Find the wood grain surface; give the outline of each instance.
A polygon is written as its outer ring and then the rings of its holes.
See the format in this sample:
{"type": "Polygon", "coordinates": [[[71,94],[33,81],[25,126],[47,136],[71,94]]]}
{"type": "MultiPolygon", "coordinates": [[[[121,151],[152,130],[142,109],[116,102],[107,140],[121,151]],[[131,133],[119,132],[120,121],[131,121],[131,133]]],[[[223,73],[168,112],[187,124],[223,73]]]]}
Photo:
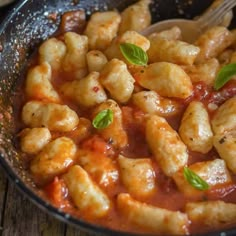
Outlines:
{"type": "Polygon", "coordinates": [[[86,233],[79,230],[69,225],[63,223],[51,216],[44,212],[36,206],[17,189],[16,188],[13,183],[6,178],[6,175],[0,166],[0,212],[1,210],[0,219],[0,236],[92,236],[93,234],[86,233]]]}

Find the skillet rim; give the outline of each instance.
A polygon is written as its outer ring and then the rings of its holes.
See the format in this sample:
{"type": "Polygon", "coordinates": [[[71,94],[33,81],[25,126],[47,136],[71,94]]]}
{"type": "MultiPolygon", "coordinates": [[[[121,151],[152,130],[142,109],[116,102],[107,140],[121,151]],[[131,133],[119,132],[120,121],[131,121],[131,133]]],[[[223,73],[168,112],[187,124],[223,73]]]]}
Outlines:
{"type": "MultiPolygon", "coordinates": [[[[14,169],[6,159],[7,158],[0,148],[0,164],[2,168],[6,174],[9,180],[12,181],[19,191],[24,194],[27,198],[46,213],[53,216],[62,222],[67,223],[87,232],[95,234],[101,234],[119,236],[142,236],[155,235],[153,234],[143,234],[135,233],[120,231],[89,223],[81,219],[72,216],[55,207],[51,204],[37,195],[38,194],[25,184],[14,171],[14,169]]],[[[14,6],[12,11],[8,13],[4,20],[0,25],[0,35],[4,34],[4,30],[21,9],[22,9],[29,0],[19,0],[14,6]]],[[[236,226],[235,228],[224,230],[226,231],[217,231],[208,233],[200,234],[195,234],[193,235],[210,236],[230,236],[236,235],[236,226]]],[[[1,56],[0,61],[1,63],[1,56]]]]}

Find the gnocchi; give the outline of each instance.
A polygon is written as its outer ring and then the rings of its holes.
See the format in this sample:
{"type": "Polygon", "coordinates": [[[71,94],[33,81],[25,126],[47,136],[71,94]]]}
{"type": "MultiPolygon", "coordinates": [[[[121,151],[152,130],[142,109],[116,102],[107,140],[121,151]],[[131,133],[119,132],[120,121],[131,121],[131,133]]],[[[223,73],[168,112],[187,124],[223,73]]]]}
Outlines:
{"type": "Polygon", "coordinates": [[[22,119],[26,125],[30,126],[31,128],[44,127],[48,128],[49,130],[56,131],[60,131],[64,132],[66,131],[70,131],[75,128],[78,124],[79,122],[79,118],[75,111],[74,111],[67,106],[68,105],[63,105],[51,103],[45,103],[37,101],[31,101],[27,103],[26,103],[22,111],[22,119]]]}
{"type": "Polygon", "coordinates": [[[68,168],[73,162],[75,158],[76,150],[77,150],[76,146],[72,140],[66,137],[61,137],[52,141],[45,146],[40,153],[35,156],[30,165],[30,169],[33,174],[35,177],[37,182],[41,184],[45,182],[45,181],[49,181],[51,180],[56,176],[65,172],[68,168]]]}
{"type": "Polygon", "coordinates": [[[119,106],[115,101],[110,99],[101,104],[95,108],[93,116],[94,117],[101,111],[108,109],[110,109],[113,113],[113,121],[111,125],[104,129],[102,129],[98,131],[104,139],[109,141],[110,143],[116,147],[124,147],[127,145],[128,139],[126,131],[124,130],[122,118],[122,112],[119,106]]]}
{"type": "Polygon", "coordinates": [[[67,48],[66,47],[65,43],[64,43],[56,38],[51,38],[47,40],[40,46],[39,51],[39,59],[40,63],[42,63],[46,62],[50,64],[51,68],[55,71],[59,70],[61,66],[62,61],[66,53],[67,48]]]}
{"type": "Polygon", "coordinates": [[[51,140],[51,134],[48,128],[31,128],[33,129],[26,128],[20,133],[21,141],[21,148],[23,152],[30,154],[35,154],[42,150],[45,145],[51,140]]]}
{"type": "Polygon", "coordinates": [[[179,131],[180,136],[185,144],[189,147],[190,150],[195,151],[202,153],[206,153],[212,149],[213,144],[213,134],[212,132],[210,123],[208,113],[206,109],[202,103],[194,101],[189,104],[189,105],[183,115],[180,126],[179,131]]]}
{"type": "Polygon", "coordinates": [[[214,146],[222,159],[225,160],[226,163],[229,169],[234,173],[236,173],[236,155],[235,157],[236,151],[236,134],[235,130],[233,131],[228,132],[221,134],[216,134],[213,139],[213,142],[214,146]]]}
{"type": "Polygon", "coordinates": [[[86,34],[88,38],[89,48],[92,49],[96,49],[103,50],[107,48],[111,42],[113,38],[117,35],[118,29],[121,19],[121,18],[120,14],[114,11],[109,11],[105,12],[98,12],[93,14],[90,19],[87,26],[85,32],[85,36],[86,34]]]}
{"type": "Polygon", "coordinates": [[[90,50],[86,55],[88,67],[89,72],[94,72],[92,71],[100,72],[104,67],[107,63],[108,61],[106,57],[101,51],[97,50],[90,50]]]}
{"type": "Polygon", "coordinates": [[[188,75],[189,75],[192,82],[192,83],[197,82],[203,81],[204,82],[208,85],[213,85],[215,79],[218,71],[219,71],[220,67],[219,61],[215,58],[213,58],[205,61],[205,63],[195,65],[187,66],[183,67],[183,68],[188,75]]]}
{"type": "Polygon", "coordinates": [[[158,36],[150,38],[150,47],[148,51],[148,54],[150,63],[156,62],[163,61],[174,63],[182,65],[192,65],[200,52],[200,51],[199,47],[177,40],[169,40],[163,37],[156,37],[158,36]]]}
{"type": "MultiPolygon", "coordinates": [[[[212,187],[214,187],[220,189],[226,184],[231,184],[232,182],[231,176],[230,173],[227,168],[224,160],[218,159],[216,159],[212,161],[205,161],[196,163],[189,166],[190,169],[199,176],[203,179],[212,187]]],[[[199,196],[204,196],[204,192],[198,190],[189,184],[187,180],[184,178],[183,171],[179,171],[174,175],[174,179],[178,187],[185,195],[194,199],[194,197],[199,196]]]]}
{"type": "Polygon", "coordinates": [[[172,129],[165,119],[156,115],[152,115],[148,120],[146,126],[146,138],[151,150],[154,154],[155,158],[161,167],[164,173],[168,176],[173,176],[178,170],[187,165],[188,157],[187,147],[185,145],[181,140],[176,131],[172,129]]]}
{"type": "Polygon", "coordinates": [[[146,51],[149,49],[150,45],[150,41],[145,37],[135,31],[126,31],[126,32],[120,35],[113,39],[112,43],[109,46],[105,51],[105,54],[109,60],[116,58],[125,61],[127,64],[127,61],[122,54],[120,50],[120,44],[123,43],[130,43],[140,47],[141,48],[145,51],[146,51]]]}
{"type": "Polygon", "coordinates": [[[134,80],[132,76],[129,72],[126,65],[123,61],[116,59],[114,59],[109,62],[108,62],[104,68],[101,72],[99,79],[101,83],[104,87],[111,94],[112,98],[122,103],[123,103],[127,102],[130,98],[134,89],[134,80]]]}
{"type": "Polygon", "coordinates": [[[219,107],[214,116],[212,120],[212,127],[215,134],[220,134],[224,133],[228,131],[234,130],[236,127],[236,97],[232,97],[219,107]]]}
{"type": "Polygon", "coordinates": [[[119,173],[118,169],[114,163],[110,158],[103,154],[98,155],[97,153],[89,151],[84,150],[80,150],[78,154],[78,162],[93,178],[97,180],[98,184],[105,187],[108,187],[113,184],[117,182],[119,178],[119,173]]]}
{"type": "Polygon", "coordinates": [[[46,62],[45,62],[40,65],[36,66],[29,71],[27,75],[26,84],[25,91],[26,89],[26,94],[30,99],[41,100],[45,100],[53,102],[59,102],[60,100],[59,96],[55,89],[53,87],[51,83],[51,79],[52,73],[50,64],[46,62]]]}
{"type": "Polygon", "coordinates": [[[63,177],[68,187],[70,193],[77,207],[83,211],[89,211],[90,213],[93,217],[101,217],[107,214],[110,208],[110,202],[108,198],[102,191],[90,178],[86,171],[81,168],[81,167],[77,165],[73,165],[69,170],[63,177]]]}
{"type": "Polygon", "coordinates": [[[133,93],[132,100],[133,104],[138,107],[143,111],[146,113],[151,114],[156,114],[162,116],[167,116],[172,115],[178,112],[179,108],[179,104],[173,100],[159,96],[157,92],[151,91],[142,91],[134,94],[133,93]]]}
{"type": "Polygon", "coordinates": [[[164,234],[188,234],[188,218],[186,214],[180,212],[176,212],[163,209],[145,204],[137,201],[131,198],[129,194],[123,194],[125,193],[119,195],[117,200],[118,202],[118,208],[127,219],[133,222],[144,227],[149,227],[153,233],[164,234]]]}
{"type": "Polygon", "coordinates": [[[119,28],[119,34],[121,34],[129,30],[131,30],[139,32],[141,31],[150,25],[151,21],[151,16],[149,10],[149,4],[152,2],[149,0],[140,0],[140,1],[126,8],[121,14],[121,22],[119,28]]]}
{"type": "Polygon", "coordinates": [[[125,156],[120,155],[118,159],[118,162],[120,167],[121,173],[121,177],[122,181],[126,187],[133,196],[140,197],[153,195],[153,192],[156,191],[155,176],[154,170],[151,163],[150,159],[146,158],[133,159],[124,157],[125,156]]]}
{"type": "Polygon", "coordinates": [[[196,45],[200,48],[200,52],[197,57],[196,60],[197,63],[203,62],[208,59],[216,57],[218,55],[226,49],[233,41],[233,37],[231,33],[226,27],[221,26],[217,26],[210,29],[202,35],[200,37],[196,42],[196,45]]]}
{"type": "Polygon", "coordinates": [[[88,51],[88,40],[87,36],[78,34],[73,32],[68,32],[64,35],[66,47],[67,48],[65,56],[63,57],[62,66],[64,71],[67,72],[73,72],[71,76],[70,80],[83,78],[87,73],[87,66],[86,55],[88,51]]]}
{"type": "Polygon", "coordinates": [[[186,206],[186,210],[187,214],[189,217],[193,222],[200,221],[205,225],[216,227],[223,226],[227,226],[227,224],[231,224],[235,223],[236,215],[236,205],[231,203],[226,203],[222,201],[211,201],[207,202],[189,203],[186,206]]]}
{"type": "Polygon", "coordinates": [[[135,75],[137,78],[139,84],[143,87],[150,90],[156,91],[160,95],[166,97],[185,98],[189,97],[192,93],[193,88],[192,83],[190,78],[181,67],[175,64],[166,62],[157,62],[152,64],[151,64],[135,75]]]}
{"type": "Polygon", "coordinates": [[[77,103],[82,106],[87,107],[91,107],[103,102],[107,100],[107,96],[104,90],[99,81],[99,76],[100,76],[98,72],[92,72],[85,77],[85,78],[78,80],[73,80],[75,81],[65,83],[61,88],[61,90],[65,96],[66,96],[72,99],[77,103]]]}
{"type": "Polygon", "coordinates": [[[221,25],[209,29],[192,43],[184,42],[185,32],[177,26],[145,36],[141,32],[152,23],[150,8],[154,5],[151,0],[138,0],[120,12],[115,8],[88,14],[81,9],[63,14],[59,30],[54,35],[43,41],[29,63],[24,80],[19,80],[21,93],[17,92],[14,99],[15,129],[16,146],[19,150],[21,160],[33,182],[44,198],[62,211],[86,222],[121,232],[162,235],[192,235],[235,227],[236,142],[236,80],[234,74],[225,81],[219,75],[231,63],[235,63],[236,36],[235,29],[230,30],[226,28],[230,23],[232,12],[227,13],[221,25]]]}

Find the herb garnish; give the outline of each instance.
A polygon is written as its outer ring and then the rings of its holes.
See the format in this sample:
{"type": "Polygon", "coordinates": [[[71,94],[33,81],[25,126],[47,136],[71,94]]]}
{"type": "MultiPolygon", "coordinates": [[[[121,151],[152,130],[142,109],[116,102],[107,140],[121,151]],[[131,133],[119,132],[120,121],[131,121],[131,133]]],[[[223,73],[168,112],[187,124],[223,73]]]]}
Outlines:
{"type": "Polygon", "coordinates": [[[93,120],[92,123],[94,128],[99,129],[103,129],[109,126],[113,121],[113,111],[109,109],[105,109],[107,110],[103,110],[99,112],[93,120]]]}
{"type": "Polygon", "coordinates": [[[224,86],[232,77],[232,76],[236,75],[236,63],[231,63],[233,64],[224,65],[226,66],[222,67],[218,73],[216,78],[214,82],[214,89],[217,90],[218,90],[224,86]]]}
{"type": "Polygon", "coordinates": [[[189,182],[190,185],[199,190],[205,190],[209,189],[209,187],[208,183],[195,173],[190,169],[188,167],[184,167],[184,175],[185,179],[189,182]]]}
{"type": "Polygon", "coordinates": [[[148,59],[147,53],[140,47],[134,44],[128,43],[124,43],[120,44],[120,49],[123,55],[131,64],[144,66],[147,65],[148,59]]]}

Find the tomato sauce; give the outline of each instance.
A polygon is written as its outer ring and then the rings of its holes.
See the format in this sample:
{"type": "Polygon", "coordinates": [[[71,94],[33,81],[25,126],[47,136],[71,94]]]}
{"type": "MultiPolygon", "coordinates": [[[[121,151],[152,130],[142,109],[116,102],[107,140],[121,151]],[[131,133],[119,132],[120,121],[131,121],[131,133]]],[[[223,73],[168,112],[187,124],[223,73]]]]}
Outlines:
{"type": "MultiPolygon", "coordinates": [[[[124,125],[129,137],[129,146],[122,150],[120,153],[131,158],[142,158],[147,157],[151,158],[155,171],[158,187],[156,194],[154,194],[152,198],[144,199],[142,200],[152,205],[171,210],[183,210],[185,203],[189,200],[180,192],[179,192],[174,182],[171,178],[165,176],[162,172],[151,153],[145,140],[145,115],[139,110],[131,106],[122,106],[124,125]]],[[[59,176],[42,189],[46,193],[46,197],[51,201],[53,205],[62,209],[68,213],[100,225],[119,230],[123,230],[133,232],[149,232],[139,227],[128,224],[126,220],[120,217],[119,213],[114,208],[109,214],[108,218],[96,220],[92,219],[89,215],[79,213],[78,209],[74,205],[72,201],[68,196],[68,191],[59,176]]],[[[102,138],[97,135],[93,135],[82,141],[78,141],[77,138],[76,130],[68,132],[68,136],[83,148],[102,153],[106,155],[116,157],[118,153],[106,142],[102,138]]],[[[205,194],[205,199],[211,200],[220,199],[230,202],[236,202],[236,184],[232,185],[213,189],[205,194]]],[[[201,161],[212,160],[219,157],[216,151],[214,149],[209,152],[210,153],[204,154],[189,152],[189,164],[201,161]]],[[[109,186],[106,192],[111,199],[115,202],[118,193],[125,192],[126,191],[119,181],[113,186],[109,186]]],[[[201,227],[199,231],[199,225],[192,225],[190,229],[194,232],[201,232],[208,229],[207,228],[201,227]]],[[[175,123],[172,120],[172,124],[175,128],[179,126],[180,117],[183,111],[180,111],[179,117],[174,117],[175,123]]],[[[64,100],[63,103],[66,104],[75,109],[76,105],[73,104],[64,100]]],[[[17,125],[17,130],[21,130],[24,125],[18,122],[17,125]]],[[[60,133],[53,133],[54,137],[60,136],[60,133]]],[[[193,200],[203,200],[198,198],[197,198],[193,200]]],[[[185,102],[186,107],[189,102],[185,102]]],[[[78,109],[77,113],[82,113],[78,109]]],[[[198,94],[194,99],[199,96],[198,94]]]]}
{"type": "MultiPolygon", "coordinates": [[[[146,203],[163,208],[171,210],[183,210],[186,203],[189,199],[185,197],[183,193],[179,192],[174,182],[171,178],[165,176],[156,162],[149,149],[148,145],[145,140],[145,114],[137,108],[129,104],[121,107],[123,114],[123,120],[125,129],[128,135],[129,145],[118,153],[131,158],[143,158],[147,157],[151,158],[155,171],[158,188],[157,192],[150,198],[141,200],[146,203]]],[[[53,181],[42,188],[45,195],[55,206],[70,214],[96,224],[119,230],[134,232],[150,232],[136,225],[130,225],[126,220],[121,217],[115,208],[112,209],[108,216],[102,219],[94,219],[88,214],[84,213],[81,215],[80,211],[77,209],[68,195],[68,190],[59,175],[53,181]]],[[[183,113],[188,104],[193,100],[200,100],[207,106],[210,102],[219,105],[229,98],[235,96],[236,80],[224,86],[219,92],[211,91],[204,83],[195,84],[194,95],[188,99],[179,101],[182,105],[178,114],[167,118],[168,122],[177,130],[183,113]]],[[[67,133],[67,136],[73,139],[77,145],[81,146],[81,148],[90,150],[101,153],[116,159],[118,154],[117,150],[114,150],[111,145],[96,134],[91,133],[91,136],[81,140],[78,137],[78,131],[75,130],[67,133]]],[[[236,177],[233,185],[225,186],[220,186],[205,192],[204,196],[200,198],[198,197],[194,198],[195,201],[204,199],[209,200],[221,199],[227,202],[236,203],[236,177]]],[[[189,151],[189,165],[201,161],[212,160],[219,157],[218,153],[213,148],[208,154],[202,154],[189,151]]],[[[21,95],[15,100],[16,116],[16,132],[22,130],[24,126],[19,120],[21,108],[27,99],[21,95]]],[[[119,182],[105,189],[109,197],[115,202],[118,194],[127,191],[122,184],[119,182]]],[[[65,98],[60,94],[64,103],[86,118],[90,119],[90,111],[81,109],[77,105],[65,98]]],[[[191,232],[199,233],[209,230],[208,228],[193,224],[190,228],[191,232]]],[[[55,88],[59,87],[66,79],[61,75],[55,76],[53,83],[55,88]]],[[[32,157],[23,159],[27,168],[32,157]]],[[[61,136],[61,133],[53,132],[52,134],[54,138],[61,136]]],[[[24,94],[23,85],[17,94],[24,94]]]]}
{"type": "MultiPolygon", "coordinates": [[[[173,179],[166,176],[164,174],[158,165],[149,148],[145,138],[145,130],[146,114],[130,103],[124,105],[120,105],[122,111],[124,128],[128,136],[128,145],[124,148],[120,150],[116,150],[112,145],[97,134],[93,127],[88,124],[89,135],[83,136],[83,131],[76,129],[65,134],[74,141],[79,148],[99,153],[104,155],[116,161],[119,154],[123,155],[130,158],[150,158],[154,168],[157,184],[157,191],[152,197],[140,199],[144,202],[158,207],[176,211],[183,211],[186,203],[190,200],[198,201],[203,200],[213,200],[220,199],[227,202],[236,203],[236,178],[233,174],[233,184],[216,187],[205,192],[200,196],[194,196],[190,199],[179,191],[173,179]]],[[[68,193],[68,189],[60,176],[56,176],[54,180],[44,186],[40,187],[46,198],[50,200],[53,205],[72,215],[83,219],[98,225],[102,225],[113,229],[134,232],[149,232],[148,230],[136,225],[131,224],[124,218],[119,213],[115,207],[112,208],[108,216],[101,219],[93,219],[89,213],[89,211],[82,214],[74,204],[68,193]]],[[[228,99],[236,95],[236,80],[232,80],[226,84],[223,88],[218,91],[214,91],[213,89],[202,82],[194,84],[194,91],[192,96],[186,99],[174,99],[180,104],[178,113],[172,116],[166,118],[170,125],[177,131],[179,127],[183,113],[190,102],[194,100],[202,101],[208,110],[210,115],[214,115],[214,110],[209,109],[209,104],[214,104],[218,107],[228,99]]],[[[75,111],[79,116],[84,118],[85,124],[87,119],[91,119],[91,110],[82,108],[67,98],[61,93],[59,88],[65,81],[69,81],[72,77],[69,73],[57,72],[53,71],[52,85],[57,90],[61,98],[61,103],[67,105],[75,111]]],[[[16,133],[18,134],[25,126],[21,121],[20,116],[23,104],[28,100],[24,94],[24,83],[22,80],[15,98],[15,113],[16,133]]],[[[202,161],[213,160],[220,157],[214,148],[206,154],[189,151],[189,160],[188,164],[191,164],[202,161]]],[[[114,207],[116,200],[118,194],[127,192],[126,188],[121,184],[120,180],[115,183],[107,187],[101,186],[111,200],[114,207]]],[[[77,30],[83,28],[85,23],[80,27],[72,19],[74,15],[69,15],[73,13],[69,13],[65,17],[65,21],[69,20],[71,23],[64,22],[62,27],[59,32],[62,33],[71,30],[77,30]]],[[[190,233],[197,233],[209,230],[207,227],[192,224],[190,227],[190,233]]],[[[37,63],[37,52],[29,64],[29,68],[37,63]]],[[[22,159],[27,169],[32,157],[22,159]]],[[[59,132],[52,132],[52,138],[60,137],[63,134],[59,132]]],[[[76,13],[76,19],[84,19],[82,13],[76,13]]],[[[19,149],[19,143],[16,144],[19,149]]],[[[98,180],[92,179],[96,182],[98,180]]]]}

